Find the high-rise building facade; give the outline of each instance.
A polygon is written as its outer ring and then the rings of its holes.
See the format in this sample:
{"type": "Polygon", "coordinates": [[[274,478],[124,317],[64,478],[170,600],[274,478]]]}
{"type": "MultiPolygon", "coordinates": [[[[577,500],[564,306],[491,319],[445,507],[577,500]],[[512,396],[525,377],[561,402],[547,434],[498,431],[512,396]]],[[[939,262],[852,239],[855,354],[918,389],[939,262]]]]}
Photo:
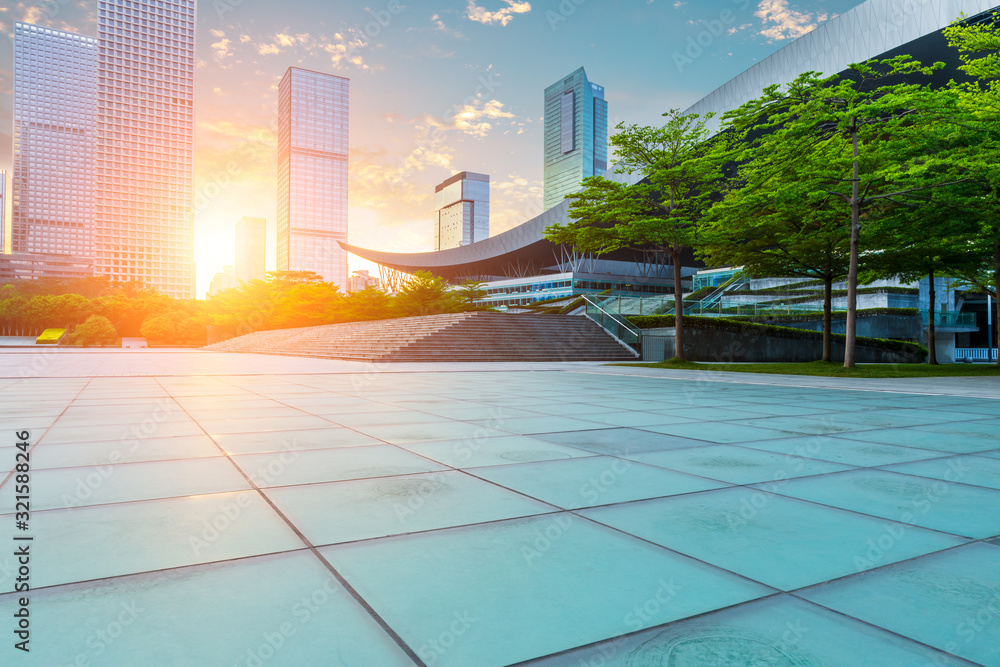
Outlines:
{"type": "Polygon", "coordinates": [[[297,68],[289,68],[279,84],[278,133],[278,184],[277,269],[288,271],[314,271],[327,281],[347,289],[347,254],[337,242],[347,240],[349,92],[349,79],[297,68]]]}
{"type": "Polygon", "coordinates": [[[567,194],[580,191],[583,178],[602,174],[607,171],[608,109],[603,87],[589,81],[583,67],[545,89],[544,174],[544,208],[548,210],[562,201],[567,194]]]}
{"type": "Polygon", "coordinates": [[[9,237],[6,228],[8,218],[7,215],[8,197],[7,192],[7,170],[0,170],[0,252],[7,253],[7,241],[9,237]]]}
{"type": "Polygon", "coordinates": [[[194,298],[193,232],[194,94],[195,0],[100,0],[98,4],[96,210],[94,236],[95,272],[123,281],[137,281],[176,298],[194,298]]]}
{"type": "Polygon", "coordinates": [[[469,172],[462,172],[453,176],[435,187],[435,251],[468,245],[489,238],[489,211],[490,179],[488,175],[469,172]]]}
{"type": "Polygon", "coordinates": [[[243,282],[265,278],[266,252],[266,220],[262,218],[243,217],[236,225],[236,244],[235,277],[238,281],[243,282]]]}
{"type": "Polygon", "coordinates": [[[93,230],[95,203],[95,175],[97,40],[69,32],[15,21],[14,30],[14,100],[11,250],[17,253],[53,253],[93,257],[93,230]]]}

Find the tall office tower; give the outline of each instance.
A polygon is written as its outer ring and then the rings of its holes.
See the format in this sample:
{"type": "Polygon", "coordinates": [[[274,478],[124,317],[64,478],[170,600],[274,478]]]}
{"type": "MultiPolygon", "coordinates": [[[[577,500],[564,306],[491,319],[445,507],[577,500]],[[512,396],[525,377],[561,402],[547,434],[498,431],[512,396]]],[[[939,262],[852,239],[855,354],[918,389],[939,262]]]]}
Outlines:
{"type": "Polygon", "coordinates": [[[266,251],[266,220],[262,218],[243,217],[236,225],[236,252],[235,275],[236,280],[243,282],[258,279],[264,279],[265,275],[266,251]]]}
{"type": "Polygon", "coordinates": [[[607,170],[608,108],[604,96],[604,87],[589,82],[583,67],[545,89],[544,180],[544,206],[546,210],[560,203],[567,194],[580,191],[583,178],[602,174],[607,170]]]}
{"type": "Polygon", "coordinates": [[[285,271],[313,271],[329,282],[348,289],[347,254],[337,242],[347,240],[349,89],[349,79],[292,67],[288,69],[279,86],[278,129],[278,186],[277,269],[285,271]]]}
{"type": "Polygon", "coordinates": [[[97,42],[94,38],[20,22],[14,22],[14,102],[11,252],[52,253],[93,257],[96,114],[97,42]]]}
{"type": "Polygon", "coordinates": [[[195,0],[99,0],[98,7],[97,138],[97,205],[94,242],[95,272],[124,281],[138,281],[176,298],[194,298],[193,231],[193,175],[195,0]]]}
{"type": "Polygon", "coordinates": [[[489,209],[490,179],[488,175],[469,172],[462,172],[453,176],[435,187],[435,251],[468,245],[489,238],[489,209]]]}

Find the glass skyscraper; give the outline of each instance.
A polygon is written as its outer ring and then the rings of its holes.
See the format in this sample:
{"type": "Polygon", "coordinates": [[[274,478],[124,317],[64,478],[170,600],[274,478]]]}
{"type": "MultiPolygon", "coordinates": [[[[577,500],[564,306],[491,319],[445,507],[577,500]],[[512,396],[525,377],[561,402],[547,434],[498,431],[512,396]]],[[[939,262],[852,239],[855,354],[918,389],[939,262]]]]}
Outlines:
{"type": "Polygon", "coordinates": [[[138,281],[176,298],[194,298],[193,228],[194,94],[195,0],[102,0],[98,3],[96,212],[94,236],[95,272],[123,281],[138,281]]]}
{"type": "Polygon", "coordinates": [[[53,253],[92,257],[95,196],[96,86],[98,44],[94,38],[20,22],[14,24],[14,104],[11,251],[17,253],[53,253]]]}
{"type": "Polygon", "coordinates": [[[453,176],[436,186],[435,193],[435,251],[468,245],[489,238],[489,209],[490,179],[488,175],[469,172],[462,172],[453,176]]]}
{"type": "Polygon", "coordinates": [[[604,88],[588,80],[583,67],[545,89],[544,178],[544,206],[546,210],[560,203],[567,194],[580,191],[583,178],[602,174],[607,170],[608,108],[604,96],[604,88]]]}
{"type": "Polygon", "coordinates": [[[279,84],[277,269],[288,271],[313,271],[346,291],[348,285],[347,254],[337,242],[347,240],[349,92],[349,79],[298,68],[289,68],[279,84]]]}

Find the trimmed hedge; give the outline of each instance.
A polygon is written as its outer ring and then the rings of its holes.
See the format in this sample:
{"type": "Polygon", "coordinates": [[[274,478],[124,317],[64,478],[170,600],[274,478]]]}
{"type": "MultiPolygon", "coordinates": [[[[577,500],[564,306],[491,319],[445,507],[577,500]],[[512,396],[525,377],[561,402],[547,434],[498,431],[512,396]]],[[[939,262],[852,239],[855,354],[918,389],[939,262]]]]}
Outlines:
{"type": "MultiPolygon", "coordinates": [[[[751,334],[793,339],[814,340],[821,340],[823,336],[822,332],[732,320],[723,318],[714,318],[691,316],[684,316],[685,326],[695,329],[713,329],[740,334],[751,334]]],[[[904,341],[862,337],[857,337],[857,344],[879,349],[928,354],[927,348],[920,344],[904,341]]],[[[641,329],[663,328],[675,326],[673,315],[654,315],[652,316],[634,316],[627,319],[641,329]]],[[[843,334],[832,334],[834,340],[843,342],[847,337],[843,334]]]]}
{"type": "Polygon", "coordinates": [[[57,345],[67,331],[63,328],[51,328],[45,330],[41,335],[37,337],[35,343],[41,345],[45,344],[48,345],[57,345]]]}
{"type": "MultiPolygon", "coordinates": [[[[737,321],[758,322],[762,321],[773,322],[798,322],[822,320],[824,314],[822,310],[812,312],[789,315],[732,315],[727,318],[737,321]]],[[[857,311],[858,318],[881,316],[899,316],[904,317],[919,316],[920,310],[913,308],[875,308],[871,309],[861,309],[857,311]]],[[[847,316],[847,311],[833,311],[831,314],[832,320],[844,320],[847,316]]]]}

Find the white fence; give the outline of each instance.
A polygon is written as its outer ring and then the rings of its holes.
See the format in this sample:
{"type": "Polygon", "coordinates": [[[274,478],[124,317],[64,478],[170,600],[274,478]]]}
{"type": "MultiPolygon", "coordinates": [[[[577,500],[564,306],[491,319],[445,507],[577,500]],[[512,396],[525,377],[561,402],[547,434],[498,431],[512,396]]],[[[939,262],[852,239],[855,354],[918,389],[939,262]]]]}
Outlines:
{"type": "Polygon", "coordinates": [[[998,357],[998,351],[996,348],[989,350],[986,348],[955,348],[955,359],[959,362],[968,358],[974,361],[996,361],[998,357]]]}

